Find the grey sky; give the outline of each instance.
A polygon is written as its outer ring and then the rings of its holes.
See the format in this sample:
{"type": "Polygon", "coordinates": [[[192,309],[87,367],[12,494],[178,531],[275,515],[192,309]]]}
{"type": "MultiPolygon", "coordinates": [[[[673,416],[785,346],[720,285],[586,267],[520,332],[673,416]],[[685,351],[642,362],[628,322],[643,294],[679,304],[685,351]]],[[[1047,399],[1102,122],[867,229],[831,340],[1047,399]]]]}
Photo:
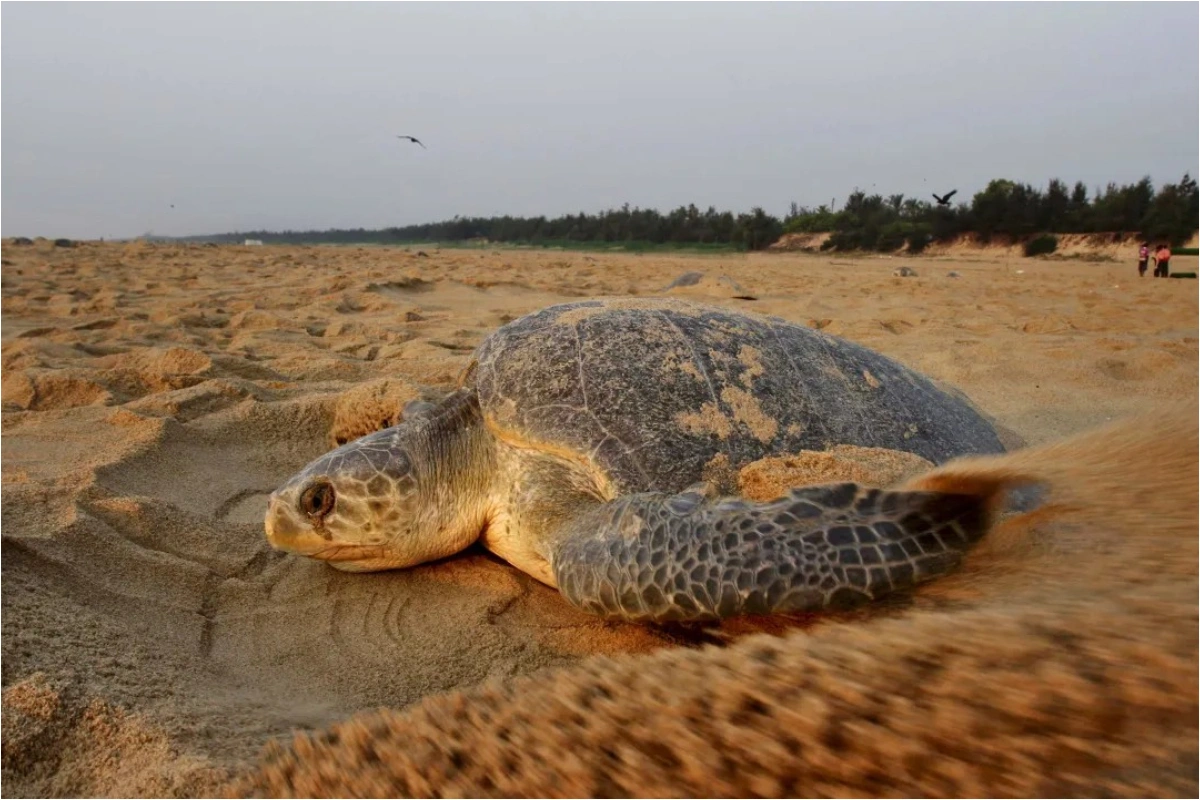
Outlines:
{"type": "Polygon", "coordinates": [[[1158,183],[1198,172],[1198,7],[1196,3],[1063,4],[806,4],[31,3],[5,2],[1,13],[2,235],[131,236],[150,230],[168,235],[268,228],[382,227],[468,215],[552,215],[631,204],[665,209],[683,204],[784,213],[790,200],[813,205],[844,197],[854,187],[924,196],[957,187],[966,199],[994,176],[1042,184],[1054,176],[1095,185],[1150,175],[1158,183]],[[394,134],[415,134],[429,150],[396,139],[394,134]]]}

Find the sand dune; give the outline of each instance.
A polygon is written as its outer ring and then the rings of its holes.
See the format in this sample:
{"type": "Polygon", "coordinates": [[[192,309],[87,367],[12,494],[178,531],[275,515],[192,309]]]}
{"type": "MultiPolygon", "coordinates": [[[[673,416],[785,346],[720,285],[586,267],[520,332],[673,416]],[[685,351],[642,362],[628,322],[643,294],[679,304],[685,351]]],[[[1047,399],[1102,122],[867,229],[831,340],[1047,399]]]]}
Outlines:
{"type": "MultiPolygon", "coordinates": [[[[864,343],[965,392],[1016,442],[1039,444],[1172,401],[1197,406],[1197,296],[1194,282],[1138,280],[1134,265],[1041,262],[1012,258],[863,259],[842,267],[825,256],[647,256],[506,250],[410,252],[385,248],[221,247],[88,244],[70,249],[5,244],[3,251],[3,608],[4,780],[13,794],[186,794],[213,791],[227,774],[249,763],[269,739],[328,725],[378,705],[397,709],[435,694],[601,655],[638,654],[691,646],[653,629],[601,623],[569,608],[555,593],[481,551],[398,574],[349,575],[269,551],[262,536],[263,497],[281,481],[332,444],[394,421],[399,403],[448,390],[478,343],[495,327],[541,306],[587,295],[658,295],[684,272],[706,275],[687,290],[714,303],[772,314],[864,343]],[[891,277],[899,262],[915,266],[917,278],[891,277]],[[727,277],[754,300],[736,299],[720,276],[727,277]]],[[[919,604],[902,614],[932,613],[919,604]]]]}

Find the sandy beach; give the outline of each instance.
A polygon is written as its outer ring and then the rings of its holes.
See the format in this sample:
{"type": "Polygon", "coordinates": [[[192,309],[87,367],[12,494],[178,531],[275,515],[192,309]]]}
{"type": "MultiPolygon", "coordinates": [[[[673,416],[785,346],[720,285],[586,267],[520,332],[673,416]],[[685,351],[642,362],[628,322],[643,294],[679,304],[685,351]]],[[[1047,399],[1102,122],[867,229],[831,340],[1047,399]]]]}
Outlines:
{"type": "MultiPolygon", "coordinates": [[[[996,425],[1009,449],[1039,446],[1159,407],[1197,409],[1197,282],[1138,278],[1133,260],[1035,259],[983,249],[912,258],[805,254],[666,255],[481,248],[262,247],[93,242],[60,249],[41,239],[29,246],[3,245],[3,595],[4,781],[12,795],[188,795],[217,791],[229,776],[252,767],[266,743],[379,708],[402,709],[432,696],[578,664],[592,656],[668,659],[698,652],[696,645],[646,627],[606,623],[572,609],[553,591],[481,550],[403,572],[354,575],[269,550],[261,529],[266,495],[303,465],[334,445],[396,421],[403,402],[448,391],[480,342],[496,327],[546,305],[591,296],[677,296],[778,317],[856,341],[965,392],[996,425]],[[692,270],[705,276],[694,285],[664,288],[692,270]],[[917,276],[894,277],[902,265],[917,276]]],[[[1190,618],[1191,632],[1161,646],[1196,668],[1195,541],[1182,554],[1158,553],[1155,569],[1176,576],[1148,631],[1175,631],[1190,618]]],[[[1129,498],[1163,491],[1195,521],[1195,470],[1156,475],[1155,461],[1132,461],[1129,498]]],[[[928,615],[945,612],[935,593],[885,620],[934,630],[928,615]]],[[[1139,532],[1154,520],[1130,513],[1106,516],[1112,537],[1139,532]]],[[[1006,635],[1002,577],[985,596],[999,636],[1006,635]]],[[[857,619],[805,626],[793,638],[870,623],[857,619]]],[[[1155,640],[1138,650],[1111,651],[1135,669],[1155,640]]],[[[1070,601],[1101,624],[1107,607],[1088,609],[1082,591],[1070,601]]],[[[1173,271],[1196,271],[1196,256],[1172,259],[1173,271]]],[[[1024,613],[1034,601],[1027,592],[1011,613],[1024,613]]]]}

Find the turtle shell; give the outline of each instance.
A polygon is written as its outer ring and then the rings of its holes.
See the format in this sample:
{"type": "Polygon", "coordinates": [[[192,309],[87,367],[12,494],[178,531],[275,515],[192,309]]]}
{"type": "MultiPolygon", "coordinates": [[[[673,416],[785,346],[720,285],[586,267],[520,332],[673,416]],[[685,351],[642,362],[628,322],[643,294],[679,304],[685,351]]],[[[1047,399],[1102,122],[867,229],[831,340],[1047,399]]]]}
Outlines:
{"type": "Polygon", "coordinates": [[[735,469],[760,458],[845,444],[911,452],[936,464],[961,455],[995,453],[1005,450],[992,427],[964,398],[940,390],[929,379],[873,351],[822,332],[776,319],[674,300],[630,298],[573,302],[543,309],[505,325],[480,344],[466,380],[475,386],[487,422],[500,439],[574,460],[587,460],[604,472],[619,492],[678,491],[708,475],[716,463],[735,469]]]}

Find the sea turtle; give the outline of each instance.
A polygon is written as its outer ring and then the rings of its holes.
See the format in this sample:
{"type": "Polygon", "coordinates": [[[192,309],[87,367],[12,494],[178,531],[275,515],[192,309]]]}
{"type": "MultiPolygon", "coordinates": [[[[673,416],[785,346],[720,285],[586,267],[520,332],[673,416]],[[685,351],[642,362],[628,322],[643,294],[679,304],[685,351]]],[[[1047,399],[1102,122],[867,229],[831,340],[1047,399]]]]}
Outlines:
{"type": "Polygon", "coordinates": [[[1004,452],[996,433],[964,397],[939,389],[929,379],[857,344],[781,320],[670,299],[584,300],[545,308],[501,327],[479,345],[456,390],[439,403],[410,402],[400,424],[347,443],[312,462],[271,495],[264,527],[272,546],[353,572],[403,568],[455,554],[478,540],[508,562],[558,590],[570,603],[601,616],[641,621],[710,620],[734,615],[844,607],[945,574],[989,526],[989,503],[969,495],[884,490],[845,483],[799,488],[772,502],[753,503],[730,495],[738,468],[760,458],[845,444],[905,451],[937,463],[962,455],[1004,452]]]}
{"type": "Polygon", "coordinates": [[[704,296],[751,301],[758,299],[727,275],[720,275],[715,278],[698,271],[689,271],[679,276],[661,290],[665,293],[678,296],[683,295],[704,296]]]}

